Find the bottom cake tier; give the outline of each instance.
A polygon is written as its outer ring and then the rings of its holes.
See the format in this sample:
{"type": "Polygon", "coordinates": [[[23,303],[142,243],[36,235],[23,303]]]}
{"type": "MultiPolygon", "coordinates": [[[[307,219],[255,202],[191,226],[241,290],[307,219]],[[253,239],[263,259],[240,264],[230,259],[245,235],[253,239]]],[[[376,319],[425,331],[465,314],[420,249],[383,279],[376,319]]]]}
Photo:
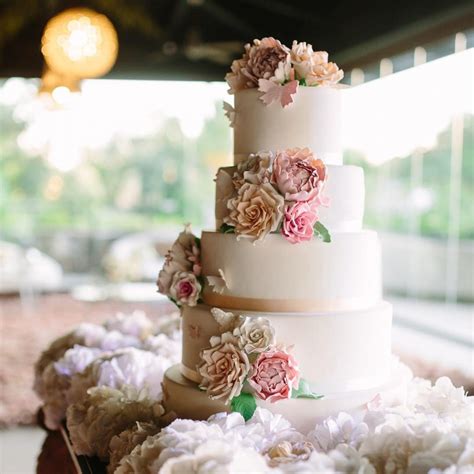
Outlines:
{"type": "MultiPolygon", "coordinates": [[[[281,400],[276,403],[261,400],[257,400],[257,405],[274,413],[280,414],[290,422],[298,431],[307,432],[314,428],[315,424],[332,415],[336,415],[341,412],[347,412],[356,417],[361,417],[370,402],[388,405],[396,405],[404,403],[406,398],[407,385],[412,376],[410,370],[394,359],[390,378],[388,382],[380,386],[365,390],[325,394],[324,398],[318,400],[306,399],[295,399],[281,400]]],[[[214,414],[221,412],[230,412],[231,408],[222,401],[210,399],[205,391],[200,390],[197,384],[184,377],[181,373],[179,363],[168,369],[164,376],[163,387],[163,402],[167,411],[172,411],[180,418],[199,420],[204,420],[214,414]]]]}

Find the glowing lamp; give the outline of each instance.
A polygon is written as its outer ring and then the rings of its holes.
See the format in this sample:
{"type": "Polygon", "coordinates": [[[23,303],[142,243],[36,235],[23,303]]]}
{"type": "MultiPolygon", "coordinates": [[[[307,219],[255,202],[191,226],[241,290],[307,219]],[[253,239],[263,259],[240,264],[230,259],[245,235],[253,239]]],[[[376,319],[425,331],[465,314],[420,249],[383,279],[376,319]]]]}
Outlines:
{"type": "Polygon", "coordinates": [[[47,65],[50,70],[61,76],[81,78],[91,78],[105,75],[114,66],[118,52],[118,43],[117,34],[112,24],[107,17],[92,10],[80,8],[66,10],[54,17],[47,24],[42,39],[42,46],[41,50],[47,65]]]}

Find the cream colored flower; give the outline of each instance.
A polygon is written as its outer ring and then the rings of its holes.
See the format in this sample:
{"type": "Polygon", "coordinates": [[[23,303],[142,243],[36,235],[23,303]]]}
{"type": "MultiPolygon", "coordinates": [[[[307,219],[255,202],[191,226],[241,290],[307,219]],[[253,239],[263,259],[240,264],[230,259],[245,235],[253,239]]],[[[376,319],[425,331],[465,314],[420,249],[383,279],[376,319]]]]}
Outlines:
{"type": "Polygon", "coordinates": [[[303,79],[307,77],[311,72],[314,62],[314,53],[311,44],[305,42],[301,42],[293,41],[291,52],[291,61],[295,71],[297,79],[303,79]]]}
{"type": "Polygon", "coordinates": [[[109,456],[109,443],[114,436],[135,425],[136,421],[151,422],[160,425],[160,419],[164,413],[162,405],[155,400],[148,399],[144,394],[128,387],[119,390],[103,386],[91,388],[88,392],[88,396],[83,402],[71,405],[67,411],[67,425],[75,453],[91,456],[96,455],[103,460],[107,460],[109,456]]]}
{"type": "Polygon", "coordinates": [[[268,464],[272,467],[276,467],[281,464],[285,464],[300,461],[306,461],[314,450],[312,444],[306,441],[301,441],[293,443],[289,441],[285,440],[273,446],[267,450],[266,455],[268,458],[268,464]]]}
{"type": "Polygon", "coordinates": [[[343,71],[334,63],[330,62],[328,63],[323,63],[313,66],[312,71],[306,77],[306,85],[311,86],[329,86],[334,85],[340,81],[344,76],[343,71]]]}
{"type": "Polygon", "coordinates": [[[234,335],[238,337],[240,347],[244,349],[247,354],[264,352],[271,345],[275,344],[275,333],[274,329],[266,318],[260,317],[246,317],[238,328],[234,330],[234,335]]]}
{"type": "Polygon", "coordinates": [[[235,227],[235,233],[239,236],[250,238],[254,240],[262,240],[267,234],[276,230],[280,223],[283,215],[284,205],[284,199],[274,188],[271,184],[265,183],[261,185],[257,185],[249,183],[244,183],[238,192],[237,196],[228,202],[229,214],[224,220],[227,224],[235,227]]]}
{"type": "Polygon", "coordinates": [[[155,423],[147,422],[137,422],[133,427],[129,428],[112,438],[109,445],[110,456],[110,460],[106,470],[110,474],[114,473],[120,462],[123,457],[131,453],[135,447],[143,443],[148,437],[156,434],[160,431],[161,427],[155,423]]]}
{"type": "Polygon", "coordinates": [[[207,392],[211,399],[225,399],[225,403],[229,403],[232,398],[240,394],[245,379],[250,369],[250,364],[247,355],[238,346],[233,338],[227,333],[219,337],[220,342],[213,346],[201,352],[201,358],[203,361],[199,369],[199,373],[203,377],[202,386],[207,392]]]}
{"type": "Polygon", "coordinates": [[[273,159],[273,153],[269,152],[263,151],[255,154],[250,154],[248,158],[237,165],[237,170],[234,174],[233,179],[234,183],[237,183],[239,188],[244,182],[255,184],[261,184],[270,182],[271,174],[271,170],[273,159]]]}

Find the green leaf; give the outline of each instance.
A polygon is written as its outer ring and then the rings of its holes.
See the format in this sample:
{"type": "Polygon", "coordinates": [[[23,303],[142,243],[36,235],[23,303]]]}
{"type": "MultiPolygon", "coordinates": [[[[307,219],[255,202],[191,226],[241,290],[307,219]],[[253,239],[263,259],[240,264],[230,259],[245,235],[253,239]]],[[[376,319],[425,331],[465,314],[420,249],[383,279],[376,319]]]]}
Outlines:
{"type": "Polygon", "coordinates": [[[219,231],[222,233],[226,234],[231,233],[235,233],[235,229],[234,227],[229,225],[225,223],[224,223],[220,226],[219,231]]]}
{"type": "Polygon", "coordinates": [[[241,414],[246,421],[251,419],[257,407],[255,399],[253,395],[249,393],[241,393],[239,396],[232,398],[231,404],[231,408],[232,412],[237,412],[241,414]]]}
{"type": "Polygon", "coordinates": [[[292,398],[300,398],[313,399],[315,400],[323,398],[325,396],[314,393],[311,389],[308,382],[304,379],[300,379],[299,385],[297,389],[293,389],[292,394],[292,398]]]}
{"type": "Polygon", "coordinates": [[[305,78],[303,78],[299,80],[299,85],[302,86],[306,86],[306,82],[305,78]]]}
{"type": "Polygon", "coordinates": [[[314,227],[314,234],[318,236],[323,242],[330,243],[331,241],[331,237],[327,228],[319,221],[317,221],[314,227]]]}

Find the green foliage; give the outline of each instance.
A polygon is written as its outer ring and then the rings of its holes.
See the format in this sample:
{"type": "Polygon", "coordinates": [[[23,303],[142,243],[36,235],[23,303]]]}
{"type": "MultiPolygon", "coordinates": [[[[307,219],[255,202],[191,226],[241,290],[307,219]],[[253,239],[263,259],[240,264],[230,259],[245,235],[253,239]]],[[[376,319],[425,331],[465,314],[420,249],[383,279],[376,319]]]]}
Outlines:
{"type": "Polygon", "coordinates": [[[292,394],[292,398],[299,398],[312,399],[316,400],[324,398],[324,396],[319,394],[314,393],[311,389],[308,382],[304,379],[300,378],[299,385],[297,389],[293,389],[292,394]]]}
{"type": "Polygon", "coordinates": [[[324,242],[326,243],[330,243],[331,241],[331,237],[329,232],[327,228],[319,221],[318,220],[314,226],[314,234],[324,242]]]}
{"type": "Polygon", "coordinates": [[[226,234],[231,233],[235,233],[235,227],[229,225],[225,223],[224,223],[220,226],[219,231],[220,232],[226,234]]]}
{"type": "Polygon", "coordinates": [[[241,414],[246,421],[251,419],[257,407],[255,399],[253,395],[249,393],[242,392],[239,396],[232,398],[231,403],[231,408],[232,412],[237,412],[241,414]]]}

